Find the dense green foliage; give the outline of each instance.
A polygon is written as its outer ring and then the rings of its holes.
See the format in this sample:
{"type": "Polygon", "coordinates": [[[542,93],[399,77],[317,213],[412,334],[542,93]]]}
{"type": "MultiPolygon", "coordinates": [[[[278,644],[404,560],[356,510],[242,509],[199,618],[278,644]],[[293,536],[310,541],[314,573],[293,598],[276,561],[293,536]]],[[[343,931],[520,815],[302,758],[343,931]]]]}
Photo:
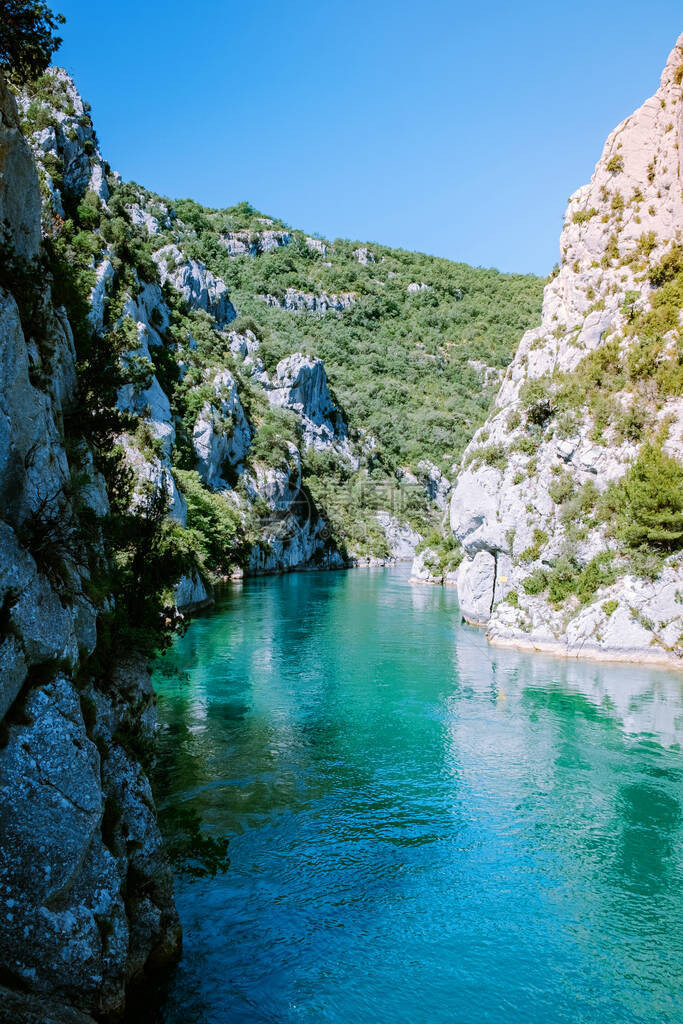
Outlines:
{"type": "Polygon", "coordinates": [[[16,82],[24,82],[35,78],[42,74],[48,66],[53,53],[63,41],[55,33],[57,26],[64,23],[63,15],[54,15],[47,5],[39,0],[0,0],[0,69],[16,82]]]}
{"type": "Polygon", "coordinates": [[[193,548],[199,556],[198,567],[207,575],[214,573],[229,573],[234,566],[240,563],[245,539],[240,516],[237,510],[222,497],[208,490],[202,483],[198,472],[176,469],[175,476],[187,503],[187,530],[192,534],[193,548]]]}
{"type": "Polygon", "coordinates": [[[589,603],[599,588],[615,582],[616,574],[612,564],[614,555],[610,552],[603,552],[583,566],[573,558],[565,555],[556,559],[549,568],[536,568],[523,582],[523,587],[526,593],[530,595],[545,593],[552,604],[559,606],[572,596],[576,597],[581,604],[589,603]]]}
{"type": "Polygon", "coordinates": [[[656,444],[647,443],[642,446],[636,461],[621,480],[613,487],[608,499],[610,507],[616,512],[616,534],[630,548],[645,548],[668,552],[678,550],[683,547],[683,466],[674,458],[668,455],[656,444]]]}
{"type": "MultiPolygon", "coordinates": [[[[209,211],[186,199],[171,204],[183,226],[174,223],[166,234],[227,282],[232,300],[241,315],[237,327],[251,326],[259,338],[267,368],[272,370],[279,359],[297,350],[323,359],[333,391],[351,423],[377,437],[385,454],[395,464],[414,464],[426,456],[448,472],[487,413],[499,383],[494,373],[484,388],[480,370],[470,360],[501,371],[508,365],[521,335],[540,315],[543,281],[530,275],[509,275],[378,245],[365,245],[374,261],[363,265],[354,254],[360,244],[341,240],[324,244],[326,252],[316,250],[301,232],[288,230],[281,222],[269,221],[246,204],[220,211],[209,211]],[[288,287],[313,295],[353,293],[353,304],[341,313],[294,312],[271,306],[255,296],[271,295],[281,302],[288,287]],[[231,256],[224,242],[227,233],[250,232],[252,254],[231,256]],[[264,252],[261,239],[265,230],[289,234],[290,242],[264,252]],[[408,292],[408,285],[425,283],[426,289],[408,292]]],[[[155,247],[164,243],[156,237],[155,247]]]]}

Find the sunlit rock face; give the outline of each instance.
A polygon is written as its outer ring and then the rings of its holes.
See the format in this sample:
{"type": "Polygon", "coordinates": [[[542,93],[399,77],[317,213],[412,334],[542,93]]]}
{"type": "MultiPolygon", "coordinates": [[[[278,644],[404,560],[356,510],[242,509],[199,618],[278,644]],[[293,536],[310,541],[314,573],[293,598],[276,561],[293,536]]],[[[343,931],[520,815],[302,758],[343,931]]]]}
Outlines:
{"type": "MultiPolygon", "coordinates": [[[[457,574],[463,615],[472,622],[488,626],[490,638],[497,643],[546,648],[570,655],[681,663],[682,606],[673,597],[683,586],[681,555],[672,555],[655,581],[637,579],[624,568],[583,607],[574,599],[561,606],[545,593],[527,593],[524,583],[565,555],[580,567],[617,546],[607,522],[568,515],[568,496],[589,493],[591,483],[597,495],[623,476],[636,459],[646,436],[663,438],[664,452],[683,459],[683,404],[678,395],[664,394],[647,401],[649,424],[642,437],[619,426],[643,401],[639,390],[626,382],[599,423],[595,409],[579,397],[574,414],[561,416],[541,400],[530,410],[530,381],[547,388],[578,369],[587,356],[616,343],[624,359],[638,342],[629,327],[635,316],[651,309],[658,299],[652,273],[683,235],[683,196],[679,154],[683,133],[683,36],[668,59],[657,93],[610,134],[591,181],[570,198],[561,239],[561,267],[545,289],[542,324],[525,335],[505,376],[491,417],[469,444],[450,502],[451,527],[467,555],[457,574]]],[[[665,339],[664,358],[671,355],[681,340],[676,328],[665,339]]]]}

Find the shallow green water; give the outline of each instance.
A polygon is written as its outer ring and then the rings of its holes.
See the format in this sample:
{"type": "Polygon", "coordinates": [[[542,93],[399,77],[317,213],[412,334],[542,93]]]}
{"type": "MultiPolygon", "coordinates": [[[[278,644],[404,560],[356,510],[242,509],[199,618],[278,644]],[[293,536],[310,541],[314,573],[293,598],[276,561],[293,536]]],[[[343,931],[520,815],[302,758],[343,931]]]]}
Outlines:
{"type": "Polygon", "coordinates": [[[197,811],[209,835],[230,837],[230,868],[210,878],[178,874],[177,897],[185,932],[185,953],[159,1019],[174,1024],[253,1022],[392,1022],[410,1024],[683,1022],[683,754],[683,678],[659,669],[572,663],[489,648],[480,632],[461,625],[452,591],[411,585],[404,569],[294,575],[248,582],[230,591],[214,613],[194,621],[156,673],[163,746],[156,788],[166,811],[197,811]],[[167,677],[171,667],[188,674],[185,679],[167,677]]]}

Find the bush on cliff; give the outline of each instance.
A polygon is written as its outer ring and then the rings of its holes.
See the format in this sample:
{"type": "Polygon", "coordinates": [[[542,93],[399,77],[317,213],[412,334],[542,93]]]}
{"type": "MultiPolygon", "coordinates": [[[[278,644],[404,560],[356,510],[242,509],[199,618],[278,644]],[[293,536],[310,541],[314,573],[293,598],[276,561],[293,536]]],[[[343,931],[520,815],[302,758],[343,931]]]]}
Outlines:
{"type": "Polygon", "coordinates": [[[648,547],[664,552],[676,551],[683,547],[683,466],[675,459],[665,453],[658,444],[648,443],[643,445],[636,461],[617,485],[612,489],[610,504],[616,511],[617,517],[616,531],[619,538],[630,548],[648,547]]]}

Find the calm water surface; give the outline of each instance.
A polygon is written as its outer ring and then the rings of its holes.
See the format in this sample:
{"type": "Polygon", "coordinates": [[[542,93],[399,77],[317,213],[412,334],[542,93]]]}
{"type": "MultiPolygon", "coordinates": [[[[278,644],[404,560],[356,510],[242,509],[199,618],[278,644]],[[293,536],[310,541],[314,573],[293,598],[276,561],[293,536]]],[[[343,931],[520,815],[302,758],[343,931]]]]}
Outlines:
{"type": "Polygon", "coordinates": [[[186,950],[159,1020],[171,1024],[223,1024],[269,1022],[526,1024],[683,1022],[683,677],[654,668],[572,663],[489,648],[480,632],[460,624],[455,595],[448,590],[410,585],[405,569],[293,575],[247,582],[230,590],[213,614],[197,619],[164,659],[156,675],[163,749],[156,787],[165,812],[195,811],[208,835],[229,837],[230,868],[210,878],[178,874],[177,893],[186,950]]]}

